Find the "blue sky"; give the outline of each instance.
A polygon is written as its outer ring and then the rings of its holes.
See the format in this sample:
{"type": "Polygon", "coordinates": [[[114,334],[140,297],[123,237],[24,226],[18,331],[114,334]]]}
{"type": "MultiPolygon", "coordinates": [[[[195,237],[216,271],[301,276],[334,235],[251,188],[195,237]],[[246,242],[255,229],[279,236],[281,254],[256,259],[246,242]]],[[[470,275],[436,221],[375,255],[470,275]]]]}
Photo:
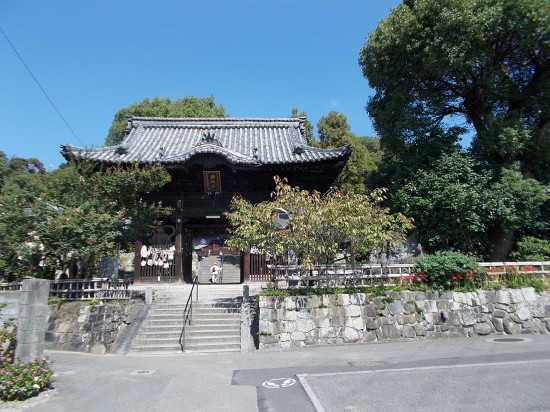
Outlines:
{"type": "Polygon", "coordinates": [[[334,110],[346,115],[352,131],[358,135],[375,136],[372,124],[364,109],[367,100],[373,93],[358,64],[358,54],[367,36],[400,0],[184,0],[174,1],[109,0],[77,1],[1,0],[0,5],[0,26],[76,135],[72,133],[44,95],[4,37],[0,33],[0,149],[9,156],[36,157],[50,170],[61,165],[60,145],[67,143],[86,147],[102,146],[114,115],[119,109],[149,97],[213,96],[231,117],[289,117],[293,106],[306,113],[314,126],[321,117],[334,110]]]}

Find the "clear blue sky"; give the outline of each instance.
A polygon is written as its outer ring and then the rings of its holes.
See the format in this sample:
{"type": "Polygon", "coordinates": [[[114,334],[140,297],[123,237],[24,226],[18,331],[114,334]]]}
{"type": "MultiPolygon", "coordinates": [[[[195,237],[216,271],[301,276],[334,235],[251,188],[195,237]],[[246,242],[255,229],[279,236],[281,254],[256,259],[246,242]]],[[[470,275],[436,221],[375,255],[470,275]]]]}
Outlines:
{"type": "Polygon", "coordinates": [[[9,156],[36,157],[51,171],[64,161],[59,153],[61,144],[70,143],[79,146],[102,146],[115,113],[120,109],[148,97],[213,96],[231,117],[289,117],[293,106],[306,113],[314,126],[321,117],[333,110],[346,114],[352,131],[358,135],[375,136],[372,124],[364,109],[367,100],[372,94],[358,64],[358,54],[367,36],[400,0],[174,0],[170,1],[112,0],[77,1],[1,0],[0,5],[0,26],[55,105],[77,136],[72,133],[44,95],[4,37],[0,33],[0,149],[9,156]]]}

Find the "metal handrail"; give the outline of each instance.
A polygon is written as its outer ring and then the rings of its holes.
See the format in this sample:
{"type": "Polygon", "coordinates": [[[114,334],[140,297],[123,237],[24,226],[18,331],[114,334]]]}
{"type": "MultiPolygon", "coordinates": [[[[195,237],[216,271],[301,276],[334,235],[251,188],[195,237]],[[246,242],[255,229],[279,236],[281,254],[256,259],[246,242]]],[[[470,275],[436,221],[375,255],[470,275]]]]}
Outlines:
{"type": "Polygon", "coordinates": [[[196,286],[196,302],[198,302],[198,288],[199,284],[198,280],[198,276],[195,276],[187,301],[183,314],[183,325],[179,340],[180,348],[183,353],[185,349],[185,328],[187,324],[192,325],[192,314],[193,298],[192,300],[193,291],[196,286]]]}

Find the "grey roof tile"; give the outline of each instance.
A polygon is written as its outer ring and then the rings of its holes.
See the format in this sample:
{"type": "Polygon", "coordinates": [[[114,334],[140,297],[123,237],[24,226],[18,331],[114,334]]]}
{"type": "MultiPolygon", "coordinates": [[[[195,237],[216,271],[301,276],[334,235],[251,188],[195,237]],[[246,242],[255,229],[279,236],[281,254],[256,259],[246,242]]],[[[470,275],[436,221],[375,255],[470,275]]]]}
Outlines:
{"type": "Polygon", "coordinates": [[[205,154],[213,154],[222,156],[235,165],[252,166],[275,164],[292,164],[311,163],[341,159],[346,160],[351,153],[351,146],[345,146],[333,149],[321,149],[307,146],[303,132],[303,119],[289,118],[268,118],[264,119],[240,118],[152,118],[134,117],[129,120],[128,134],[119,145],[107,147],[83,148],[70,145],[62,145],[62,153],[67,158],[72,154],[93,160],[109,163],[149,163],[178,164],[186,162],[196,155],[205,154]]]}

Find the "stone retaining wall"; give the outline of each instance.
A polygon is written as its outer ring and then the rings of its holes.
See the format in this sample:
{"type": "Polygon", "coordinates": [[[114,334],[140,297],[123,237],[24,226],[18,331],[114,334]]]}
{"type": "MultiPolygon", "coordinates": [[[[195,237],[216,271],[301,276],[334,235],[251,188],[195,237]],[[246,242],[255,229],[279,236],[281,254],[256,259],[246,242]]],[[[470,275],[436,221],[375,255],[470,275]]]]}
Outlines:
{"type": "Polygon", "coordinates": [[[143,302],[139,300],[131,300],[124,304],[107,304],[91,306],[87,305],[81,307],[77,316],[54,314],[51,306],[48,318],[48,325],[45,344],[45,349],[63,350],[104,354],[112,351],[117,340],[123,332],[134,320],[139,310],[143,306],[143,302]]]}
{"type": "Polygon", "coordinates": [[[366,301],[366,295],[361,293],[353,294],[290,297],[284,298],[259,296],[259,349],[300,347],[310,345],[319,345],[353,343],[367,343],[395,339],[419,339],[499,334],[550,333],[550,296],[547,292],[540,295],[532,288],[493,291],[463,292],[391,292],[386,296],[366,301]]]}

